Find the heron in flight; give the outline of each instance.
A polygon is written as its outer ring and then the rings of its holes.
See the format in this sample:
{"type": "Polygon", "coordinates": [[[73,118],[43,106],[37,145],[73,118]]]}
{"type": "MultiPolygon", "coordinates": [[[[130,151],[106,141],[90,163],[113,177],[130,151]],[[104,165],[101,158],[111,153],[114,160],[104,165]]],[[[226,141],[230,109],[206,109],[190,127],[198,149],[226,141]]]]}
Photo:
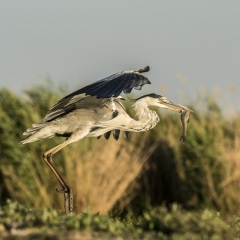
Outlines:
{"type": "Polygon", "coordinates": [[[109,76],[84,87],[66,96],[57,102],[47,113],[42,123],[33,124],[31,128],[27,129],[23,134],[27,136],[21,143],[24,144],[34,142],[46,138],[57,136],[65,137],[65,140],[60,144],[44,153],[43,158],[54,174],[62,187],[56,191],[64,193],[64,207],[66,213],[72,212],[73,206],[73,198],[72,191],[55,165],[52,159],[53,155],[71,143],[75,142],[86,137],[95,137],[100,138],[103,134],[107,140],[113,131],[113,136],[117,141],[120,131],[124,132],[125,137],[128,137],[129,132],[139,132],[146,131],[153,128],[160,120],[156,112],[149,109],[149,105],[172,110],[176,112],[181,113],[185,110],[184,106],[176,104],[170,101],[165,97],[154,93],[145,95],[137,98],[132,106],[135,111],[136,115],[135,119],[129,116],[121,102],[124,98],[120,96],[122,92],[126,94],[130,93],[134,89],[141,89],[143,85],[150,84],[150,80],[141,74],[147,72],[151,69],[148,66],[143,69],[127,71],[123,71],[109,76]]]}

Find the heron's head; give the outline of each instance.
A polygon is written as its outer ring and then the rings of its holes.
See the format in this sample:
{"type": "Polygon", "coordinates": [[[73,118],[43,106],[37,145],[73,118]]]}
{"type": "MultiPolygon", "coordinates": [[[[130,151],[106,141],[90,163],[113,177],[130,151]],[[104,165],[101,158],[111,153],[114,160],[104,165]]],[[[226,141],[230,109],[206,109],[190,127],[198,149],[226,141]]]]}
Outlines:
{"type": "Polygon", "coordinates": [[[141,102],[147,105],[148,106],[155,106],[161,108],[172,110],[176,112],[181,113],[186,108],[181,105],[176,104],[173,102],[169,100],[165,97],[154,93],[151,94],[148,94],[141,97],[136,100],[136,102],[141,102]]]}

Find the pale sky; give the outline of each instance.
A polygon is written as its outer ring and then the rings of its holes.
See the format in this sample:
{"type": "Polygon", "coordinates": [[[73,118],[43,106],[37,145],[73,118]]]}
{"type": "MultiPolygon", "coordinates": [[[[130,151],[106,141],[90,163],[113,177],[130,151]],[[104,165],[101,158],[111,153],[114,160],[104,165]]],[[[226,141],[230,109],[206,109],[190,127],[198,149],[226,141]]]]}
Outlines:
{"type": "Polygon", "coordinates": [[[204,0],[200,1],[186,0],[123,0],[119,1],[109,0],[94,1],[86,0],[65,1],[59,0],[7,0],[0,0],[0,88],[5,87],[17,92],[42,83],[44,78],[49,77],[55,82],[68,86],[69,91],[73,91],[87,84],[119,71],[142,68],[149,64],[151,71],[146,75],[151,81],[153,85],[144,87],[142,92],[135,92],[139,95],[154,92],[165,96],[174,101],[185,102],[187,97],[193,97],[201,91],[208,91],[212,94],[216,95],[221,103],[225,102],[225,106],[230,112],[232,107],[240,112],[240,0],[204,0]]]}

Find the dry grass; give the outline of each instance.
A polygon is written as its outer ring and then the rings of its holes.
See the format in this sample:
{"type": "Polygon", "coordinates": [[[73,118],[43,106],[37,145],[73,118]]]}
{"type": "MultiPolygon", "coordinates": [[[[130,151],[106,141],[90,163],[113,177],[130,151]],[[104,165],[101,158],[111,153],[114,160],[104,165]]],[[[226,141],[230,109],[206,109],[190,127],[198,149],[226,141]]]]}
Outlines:
{"type": "MultiPolygon", "coordinates": [[[[74,197],[74,211],[79,212],[85,209],[95,212],[108,213],[117,202],[121,208],[126,206],[135,194],[136,182],[144,169],[149,156],[153,151],[155,147],[153,146],[149,148],[148,152],[144,152],[144,138],[137,149],[135,146],[134,137],[132,137],[131,141],[120,138],[117,142],[113,139],[108,140],[102,139],[98,140],[94,139],[86,139],[70,145],[65,148],[61,154],[56,154],[53,158],[56,165],[63,174],[73,191],[74,197]]],[[[13,165],[9,165],[8,169],[4,169],[7,174],[5,176],[7,186],[12,198],[24,203],[30,201],[30,205],[39,208],[47,206],[63,210],[63,195],[54,191],[59,185],[53,174],[43,160],[41,155],[36,153],[32,159],[32,164],[27,164],[24,171],[29,172],[30,182],[16,174],[16,170],[13,165]]]]}
{"type": "MultiPolygon", "coordinates": [[[[144,152],[144,141],[140,144],[139,148],[135,149],[135,144],[131,141],[120,139],[117,143],[115,140],[111,139],[107,141],[104,139],[100,139],[95,145],[94,149],[81,156],[79,149],[79,143],[74,144],[69,148],[64,151],[64,159],[65,168],[68,173],[68,180],[73,189],[76,201],[75,206],[76,211],[78,212],[86,208],[90,209],[91,211],[105,213],[111,210],[116,203],[121,199],[122,201],[122,206],[125,206],[135,194],[134,190],[136,186],[136,180],[141,174],[148,159],[149,155],[154,150],[154,146],[150,148],[148,152],[144,152]]],[[[97,140],[93,140],[89,142],[96,141],[97,140]]]]}
{"type": "MultiPolygon", "coordinates": [[[[200,113],[196,108],[195,113],[191,119],[188,130],[187,140],[184,145],[178,141],[181,135],[181,124],[179,116],[161,112],[161,121],[155,129],[144,133],[134,133],[129,141],[122,138],[117,142],[112,139],[108,141],[102,139],[98,140],[87,138],[69,146],[54,156],[54,161],[73,190],[75,200],[74,205],[77,212],[87,208],[93,211],[105,213],[112,209],[116,204],[125,207],[138,192],[143,203],[139,204],[142,210],[150,202],[156,204],[177,202],[186,207],[209,207],[232,212],[238,211],[240,186],[240,116],[226,120],[221,114],[219,107],[214,100],[205,103],[204,109],[200,113]],[[139,182],[138,180],[149,162],[150,165],[146,174],[139,182]],[[146,198],[151,199],[147,204],[146,198]],[[143,187],[136,185],[142,183],[143,187]]],[[[23,146],[19,144],[22,137],[22,132],[34,122],[39,121],[57,96],[50,92],[35,89],[29,96],[30,103],[5,90],[0,91],[0,179],[0,197],[6,200],[6,195],[26,205],[41,208],[48,206],[58,209],[63,209],[63,194],[58,194],[53,190],[59,185],[51,172],[42,159],[42,153],[60,142],[54,138],[23,146]],[[43,91],[46,96],[41,96],[43,91]]]]}
{"type": "Polygon", "coordinates": [[[239,196],[240,184],[240,122],[238,118],[233,125],[232,128],[234,129],[232,142],[224,140],[224,145],[225,146],[221,147],[222,153],[225,159],[224,177],[222,181],[221,183],[220,181],[220,186],[222,190],[222,195],[224,199],[226,206],[231,210],[232,206],[236,206],[240,204],[239,196]]]}

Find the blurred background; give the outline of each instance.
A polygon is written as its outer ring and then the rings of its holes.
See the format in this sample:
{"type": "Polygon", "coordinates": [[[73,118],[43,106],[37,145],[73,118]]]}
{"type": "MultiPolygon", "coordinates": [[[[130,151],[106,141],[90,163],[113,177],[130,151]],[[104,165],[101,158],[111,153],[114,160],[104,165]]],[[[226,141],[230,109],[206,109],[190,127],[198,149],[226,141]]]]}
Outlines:
{"type": "Polygon", "coordinates": [[[240,60],[239,1],[234,0],[230,3],[220,0],[194,2],[190,0],[178,1],[162,1],[154,0],[150,3],[143,0],[138,0],[116,2],[105,0],[100,2],[78,1],[35,1],[26,0],[22,1],[1,1],[0,6],[0,53],[0,87],[6,87],[17,92],[41,82],[45,78],[50,78],[55,82],[63,84],[71,91],[116,72],[124,70],[141,68],[147,65],[151,66],[151,71],[148,75],[153,84],[144,88],[145,92],[159,92],[175,101],[183,101],[187,98],[195,96],[198,92],[208,92],[212,95],[216,96],[227,114],[231,114],[236,110],[240,110],[237,92],[240,86],[239,78],[240,74],[239,62],[240,60]]]}
{"type": "Polygon", "coordinates": [[[143,210],[156,205],[178,203],[187,209],[212,208],[221,211],[238,212],[240,183],[239,159],[240,155],[240,119],[239,114],[240,60],[239,1],[228,2],[219,0],[195,2],[189,0],[179,1],[160,1],[154,0],[150,2],[140,0],[118,1],[103,0],[98,2],[82,1],[1,1],[0,6],[0,169],[0,201],[11,198],[27,205],[42,208],[48,205],[61,210],[63,202],[62,196],[53,190],[59,185],[42,160],[42,153],[59,143],[63,139],[50,139],[24,146],[19,144],[23,137],[22,133],[34,122],[40,122],[50,107],[63,96],[98,79],[123,70],[144,68],[148,64],[152,70],[145,75],[152,81],[152,85],[144,86],[143,90],[133,92],[137,96],[153,92],[166,96],[171,100],[187,105],[196,112],[190,122],[186,144],[180,143],[181,129],[180,117],[164,111],[159,112],[161,121],[155,129],[142,134],[132,134],[130,141],[122,138],[116,143],[113,139],[107,140],[86,139],[71,145],[55,156],[56,163],[66,177],[75,195],[75,208],[77,212],[85,208],[105,213],[110,211],[139,213],[143,210]]]}

